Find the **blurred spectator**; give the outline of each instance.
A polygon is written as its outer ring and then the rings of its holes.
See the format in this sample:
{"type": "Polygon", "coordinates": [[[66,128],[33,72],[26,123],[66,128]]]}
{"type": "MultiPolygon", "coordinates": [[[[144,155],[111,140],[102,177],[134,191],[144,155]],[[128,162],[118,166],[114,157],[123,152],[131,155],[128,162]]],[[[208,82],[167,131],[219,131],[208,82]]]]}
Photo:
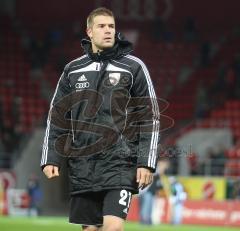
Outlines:
{"type": "Polygon", "coordinates": [[[5,152],[9,155],[12,154],[16,147],[15,140],[16,142],[16,137],[15,130],[13,124],[10,119],[5,119],[4,122],[2,132],[2,141],[4,148],[5,152]]]}
{"type": "Polygon", "coordinates": [[[169,160],[165,158],[162,158],[162,159],[158,161],[158,165],[157,168],[156,173],[154,176],[152,184],[147,188],[140,192],[139,198],[140,212],[140,221],[142,224],[151,225],[152,223],[152,213],[154,198],[158,193],[160,189],[163,189],[162,178],[166,171],[169,167],[169,160]]]}
{"type": "Polygon", "coordinates": [[[18,96],[15,96],[13,99],[11,113],[11,118],[13,122],[13,125],[14,127],[20,125],[21,123],[21,112],[22,102],[22,98],[18,96]]]}
{"type": "Polygon", "coordinates": [[[4,148],[4,152],[9,156],[9,160],[13,159],[14,155],[13,155],[17,150],[19,151],[20,144],[23,137],[21,125],[21,110],[22,98],[17,96],[13,99],[12,105],[9,111],[8,112],[7,118],[2,120],[3,121],[2,126],[1,133],[2,131],[2,143],[4,148]]]}
{"type": "Polygon", "coordinates": [[[209,110],[211,106],[211,103],[209,101],[208,93],[206,88],[205,88],[203,83],[201,82],[198,86],[196,96],[196,101],[195,99],[196,105],[195,111],[196,117],[197,119],[201,119],[206,117],[208,114],[209,110]]]}
{"type": "Polygon", "coordinates": [[[181,67],[180,72],[177,78],[178,87],[179,85],[180,87],[184,85],[186,83],[190,76],[193,72],[192,68],[186,65],[185,65],[181,67]]]}
{"type": "Polygon", "coordinates": [[[226,63],[222,62],[219,66],[218,69],[216,82],[213,83],[213,85],[212,89],[213,93],[218,93],[216,92],[224,91],[225,85],[225,78],[227,70],[228,67],[227,67],[226,63]]]}
{"type": "Polygon", "coordinates": [[[33,82],[35,82],[40,81],[41,83],[43,75],[43,71],[41,67],[32,67],[30,71],[30,77],[33,82]]]}
{"type": "Polygon", "coordinates": [[[233,67],[235,71],[237,76],[240,76],[240,51],[237,51],[234,56],[233,63],[233,67]]]}
{"type": "Polygon", "coordinates": [[[153,23],[153,37],[156,41],[160,41],[163,37],[165,33],[166,29],[166,25],[164,21],[160,16],[156,16],[153,23]]]}
{"type": "Polygon", "coordinates": [[[195,42],[197,39],[197,32],[195,20],[193,17],[187,17],[184,24],[184,40],[188,42],[195,42]]]}
{"type": "Polygon", "coordinates": [[[205,164],[209,166],[205,166],[205,173],[215,176],[223,176],[224,174],[224,168],[226,159],[225,154],[225,149],[222,145],[218,145],[220,146],[214,148],[209,148],[207,155],[207,159],[205,164]]]}
{"type": "Polygon", "coordinates": [[[210,63],[211,50],[212,46],[210,42],[208,41],[204,41],[206,42],[203,42],[200,48],[200,66],[203,67],[208,67],[210,63]]]}
{"type": "Polygon", "coordinates": [[[182,220],[183,210],[183,206],[184,202],[187,198],[187,195],[182,184],[174,177],[170,177],[169,179],[171,191],[170,201],[170,205],[171,223],[177,225],[177,224],[181,224],[182,220]]]}
{"type": "Polygon", "coordinates": [[[50,83],[44,79],[43,78],[41,82],[40,80],[40,92],[42,99],[44,99],[50,103],[51,99],[53,92],[52,94],[52,89],[50,83]]]}
{"type": "Polygon", "coordinates": [[[191,176],[192,175],[197,175],[199,174],[198,169],[198,157],[195,153],[191,153],[191,154],[187,156],[189,167],[191,176]]]}
{"type": "Polygon", "coordinates": [[[85,35],[83,31],[82,26],[80,21],[77,21],[73,23],[72,29],[74,36],[75,39],[80,40],[83,38],[84,38],[85,35]]]}
{"type": "Polygon", "coordinates": [[[238,179],[234,182],[233,187],[233,194],[232,192],[233,196],[233,200],[234,199],[240,200],[240,179],[238,179]]]}
{"type": "Polygon", "coordinates": [[[236,78],[235,96],[239,99],[240,99],[240,53],[237,53],[235,56],[233,64],[233,68],[235,72],[236,78]]]}
{"type": "MultiPolygon", "coordinates": [[[[35,69],[42,68],[45,64],[47,62],[47,58],[49,53],[50,48],[51,48],[47,40],[48,39],[34,38],[31,41],[31,52],[30,57],[31,67],[35,69]]],[[[51,45],[51,42],[50,43],[51,45]]]]}
{"type": "Polygon", "coordinates": [[[165,82],[163,90],[163,95],[161,96],[165,99],[169,99],[168,98],[171,94],[173,90],[173,85],[170,77],[169,77],[164,80],[167,82],[165,82]]]}
{"type": "Polygon", "coordinates": [[[234,38],[239,38],[240,36],[240,25],[239,24],[237,25],[233,28],[233,34],[234,38]]]}
{"type": "Polygon", "coordinates": [[[1,135],[1,131],[3,127],[3,113],[4,115],[3,110],[3,103],[1,95],[0,97],[0,133],[1,135]]]}
{"type": "Polygon", "coordinates": [[[40,205],[42,198],[42,190],[41,190],[38,178],[34,175],[32,175],[29,179],[27,185],[27,190],[29,197],[29,211],[28,215],[31,216],[37,216],[39,215],[41,211],[40,210],[40,205]]]}
{"type": "Polygon", "coordinates": [[[236,79],[235,74],[232,67],[230,65],[230,67],[224,62],[222,62],[219,66],[218,68],[216,81],[213,83],[210,89],[211,94],[210,98],[211,97],[212,106],[216,107],[217,106],[222,106],[226,99],[231,98],[235,98],[236,94],[236,79]]]}
{"type": "Polygon", "coordinates": [[[168,173],[173,175],[177,174],[178,169],[179,165],[179,159],[182,154],[183,154],[182,151],[184,151],[180,149],[175,145],[174,144],[169,146],[168,146],[166,150],[163,155],[164,157],[164,155],[169,158],[170,164],[168,165],[170,165],[167,171],[168,171],[168,173]]]}
{"type": "Polygon", "coordinates": [[[49,30],[46,37],[45,41],[46,43],[46,47],[49,49],[53,47],[57,47],[61,45],[63,41],[63,32],[61,28],[59,27],[61,26],[55,26],[55,28],[53,28],[49,29],[49,30]]]}
{"type": "Polygon", "coordinates": [[[21,39],[21,44],[22,48],[26,51],[29,51],[31,47],[31,38],[28,32],[26,31],[28,30],[22,30],[21,35],[20,33],[21,39]]]}
{"type": "Polygon", "coordinates": [[[225,80],[225,86],[227,87],[225,87],[227,95],[227,98],[230,99],[234,99],[236,95],[236,75],[232,67],[231,67],[227,70],[225,80]]]}
{"type": "Polygon", "coordinates": [[[156,16],[153,22],[153,38],[157,41],[161,41],[161,40],[165,42],[171,42],[174,38],[174,33],[168,28],[166,23],[160,16],[156,16]]]}

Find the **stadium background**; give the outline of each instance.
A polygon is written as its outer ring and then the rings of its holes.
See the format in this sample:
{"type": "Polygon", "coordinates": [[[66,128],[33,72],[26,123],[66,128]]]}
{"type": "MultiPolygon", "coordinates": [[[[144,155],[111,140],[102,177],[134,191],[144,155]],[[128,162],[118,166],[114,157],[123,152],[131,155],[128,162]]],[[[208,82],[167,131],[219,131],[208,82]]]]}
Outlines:
{"type": "MultiPolygon", "coordinates": [[[[45,179],[39,168],[41,148],[49,103],[59,77],[65,64],[81,55],[80,39],[85,36],[85,21],[89,12],[97,6],[107,6],[115,12],[118,30],[123,32],[126,37],[134,43],[135,54],[147,64],[158,96],[162,103],[161,108],[162,141],[160,154],[169,158],[171,165],[166,175],[177,175],[188,193],[188,199],[185,205],[184,223],[188,223],[234,226],[240,226],[240,160],[240,26],[240,2],[236,0],[213,0],[209,1],[173,0],[135,0],[113,1],[90,0],[86,2],[78,0],[59,1],[55,0],[37,2],[28,0],[17,1],[11,0],[0,0],[0,165],[0,214],[21,214],[27,203],[24,192],[15,189],[25,189],[30,176],[38,176],[44,197],[41,205],[42,215],[66,215],[68,211],[68,184],[66,171],[62,171],[61,177],[50,182],[45,179]],[[11,205],[6,203],[6,191],[9,187],[13,189],[10,197],[11,205]],[[207,219],[202,213],[210,214],[207,219]]],[[[137,200],[131,208],[130,220],[138,220],[137,200]]]]}

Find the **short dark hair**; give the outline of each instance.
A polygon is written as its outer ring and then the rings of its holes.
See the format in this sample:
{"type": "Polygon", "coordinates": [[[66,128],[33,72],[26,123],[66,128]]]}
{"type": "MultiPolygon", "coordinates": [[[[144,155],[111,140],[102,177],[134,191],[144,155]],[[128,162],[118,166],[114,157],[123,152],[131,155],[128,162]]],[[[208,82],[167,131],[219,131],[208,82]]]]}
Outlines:
{"type": "Polygon", "coordinates": [[[93,19],[97,16],[102,15],[106,16],[110,16],[114,18],[114,15],[112,11],[104,7],[101,7],[97,8],[91,12],[90,13],[88,17],[87,18],[87,28],[91,27],[93,23],[93,19]]]}

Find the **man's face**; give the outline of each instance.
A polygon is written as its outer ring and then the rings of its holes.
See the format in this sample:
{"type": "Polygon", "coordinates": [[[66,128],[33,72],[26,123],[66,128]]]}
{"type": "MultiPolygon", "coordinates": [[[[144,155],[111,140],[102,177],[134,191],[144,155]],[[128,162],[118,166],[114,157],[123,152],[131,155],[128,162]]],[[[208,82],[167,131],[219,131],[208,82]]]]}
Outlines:
{"type": "Polygon", "coordinates": [[[109,48],[113,46],[115,42],[115,22],[113,17],[109,16],[100,16],[102,15],[94,17],[93,21],[93,25],[87,29],[87,33],[91,40],[92,44],[93,52],[97,52],[99,50],[101,51],[107,48],[109,48]]]}

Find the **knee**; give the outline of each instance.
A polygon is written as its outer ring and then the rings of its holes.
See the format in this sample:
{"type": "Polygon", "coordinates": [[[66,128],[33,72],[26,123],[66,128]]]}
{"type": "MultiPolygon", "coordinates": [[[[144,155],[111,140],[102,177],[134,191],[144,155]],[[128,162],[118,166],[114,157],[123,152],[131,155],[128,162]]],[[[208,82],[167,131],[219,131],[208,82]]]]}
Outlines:
{"type": "Polygon", "coordinates": [[[102,231],[123,231],[124,224],[124,220],[122,218],[110,215],[106,215],[108,216],[104,216],[103,228],[102,231]]]}

